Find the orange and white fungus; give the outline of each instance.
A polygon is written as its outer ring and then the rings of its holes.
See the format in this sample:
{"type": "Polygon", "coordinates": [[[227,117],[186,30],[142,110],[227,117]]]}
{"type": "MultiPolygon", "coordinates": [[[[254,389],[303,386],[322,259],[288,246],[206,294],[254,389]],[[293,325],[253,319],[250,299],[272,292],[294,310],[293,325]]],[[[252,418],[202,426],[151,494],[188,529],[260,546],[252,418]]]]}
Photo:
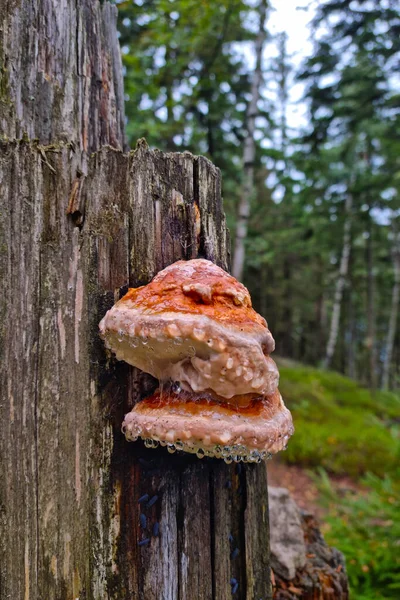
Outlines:
{"type": "Polygon", "coordinates": [[[264,318],[253,310],[248,290],[234,278],[208,260],[196,259],[176,262],[158,273],[148,285],[131,290],[108,311],[100,324],[100,333],[107,347],[115,353],[116,357],[156,377],[160,382],[160,391],[149,398],[139,402],[125,418],[123,429],[128,440],[142,437],[150,448],[160,442],[171,450],[180,449],[202,455],[222,457],[227,461],[236,460],[258,461],[270,454],[283,448],[293,431],[292,419],[277,390],[279,375],[276,365],[269,355],[274,349],[274,341],[264,318]]]}
{"type": "Polygon", "coordinates": [[[135,409],[126,415],[122,428],[127,440],[134,441],[140,437],[144,439],[147,447],[166,445],[170,451],[181,450],[197,454],[198,457],[211,456],[222,458],[227,462],[238,461],[257,462],[285,448],[292,429],[290,413],[284,405],[279,390],[268,396],[255,398],[246,407],[235,407],[230,403],[223,403],[208,395],[168,389],[161,394],[159,390],[136,405],[135,409]]]}

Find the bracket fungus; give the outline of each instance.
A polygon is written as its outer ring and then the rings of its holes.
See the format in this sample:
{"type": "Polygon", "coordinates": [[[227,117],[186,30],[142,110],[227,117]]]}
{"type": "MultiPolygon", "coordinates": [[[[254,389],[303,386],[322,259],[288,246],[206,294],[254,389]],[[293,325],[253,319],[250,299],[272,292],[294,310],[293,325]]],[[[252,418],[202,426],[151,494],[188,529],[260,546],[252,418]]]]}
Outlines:
{"type": "Polygon", "coordinates": [[[227,462],[240,461],[257,462],[284,448],[293,430],[291,415],[284,404],[277,388],[279,375],[276,365],[269,355],[274,349],[274,341],[264,318],[253,310],[248,290],[234,278],[210,261],[203,259],[175,262],[158,273],[148,285],[132,289],[108,311],[100,324],[100,333],[107,347],[115,353],[116,357],[150,374],[159,380],[160,386],[155,393],[141,401],[126,415],[122,428],[128,440],[144,439],[147,447],[166,445],[169,451],[181,450],[197,454],[198,458],[206,455],[222,458],[227,462]]]}

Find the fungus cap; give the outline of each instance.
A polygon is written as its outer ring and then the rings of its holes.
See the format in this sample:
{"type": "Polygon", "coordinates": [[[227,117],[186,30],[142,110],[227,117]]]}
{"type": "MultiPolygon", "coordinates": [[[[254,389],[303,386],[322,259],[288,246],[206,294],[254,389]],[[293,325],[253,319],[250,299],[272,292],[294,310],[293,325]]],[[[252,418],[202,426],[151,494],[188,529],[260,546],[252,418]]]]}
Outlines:
{"type": "Polygon", "coordinates": [[[218,402],[206,395],[183,392],[175,393],[170,389],[162,393],[158,390],[151,396],[139,402],[130,413],[125,416],[122,429],[128,441],[134,441],[140,436],[148,447],[154,447],[160,443],[168,446],[170,450],[182,450],[202,456],[211,456],[224,459],[228,462],[235,461],[257,462],[285,448],[288,440],[293,432],[293,425],[290,413],[285,406],[278,390],[269,396],[256,398],[245,408],[218,402]]]}
{"type": "Polygon", "coordinates": [[[179,381],[183,389],[196,392],[212,391],[222,398],[229,399],[237,395],[271,395],[277,388],[279,375],[275,363],[268,355],[274,348],[274,341],[264,318],[255,312],[251,305],[250,295],[245,287],[222,269],[205,259],[194,259],[187,261],[179,261],[160,271],[148,285],[129,290],[127,294],[108,311],[100,324],[100,332],[107,347],[113,351],[117,357],[163,381],[179,381]]]}

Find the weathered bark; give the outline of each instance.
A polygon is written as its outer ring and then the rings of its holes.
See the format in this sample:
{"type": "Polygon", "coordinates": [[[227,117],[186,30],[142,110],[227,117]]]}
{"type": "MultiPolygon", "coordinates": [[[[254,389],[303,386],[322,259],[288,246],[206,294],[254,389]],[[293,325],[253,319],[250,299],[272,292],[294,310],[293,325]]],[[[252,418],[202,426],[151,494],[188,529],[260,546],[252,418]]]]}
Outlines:
{"type": "Polygon", "coordinates": [[[76,178],[77,159],[68,145],[45,150],[33,143],[10,142],[2,145],[0,165],[2,230],[1,249],[2,298],[1,431],[2,482],[1,584],[2,598],[58,599],[81,597],[98,599],[113,598],[230,598],[232,576],[239,581],[239,598],[269,598],[267,499],[264,466],[237,467],[214,460],[204,460],[145,449],[140,443],[128,445],[119,430],[123,415],[142,394],[147,381],[127,365],[106,361],[96,324],[120,293],[121,286],[146,282],[161,268],[177,258],[190,258],[201,254],[226,267],[227,250],[224,220],[219,196],[220,174],[207,160],[186,154],[163,155],[142,145],[130,156],[106,148],[91,157],[86,178],[76,178]],[[154,506],[147,511],[136,502],[143,493],[159,496],[154,506]],[[80,218],[66,212],[79,186],[80,218]],[[157,520],[161,533],[145,546],[137,546],[142,537],[150,535],[157,520]],[[139,531],[140,511],[147,515],[147,531],[139,531]],[[196,223],[197,206],[201,215],[196,223]]]}
{"type": "Polygon", "coordinates": [[[289,580],[282,577],[277,570],[274,574],[273,582],[274,588],[273,600],[349,600],[349,587],[344,557],[340,551],[327,545],[320,531],[317,523],[313,515],[303,512],[301,517],[306,547],[306,563],[303,568],[297,569],[295,577],[289,580]]]}
{"type": "Polygon", "coordinates": [[[10,139],[26,136],[43,144],[54,143],[59,140],[73,144],[77,149],[92,152],[106,143],[119,148],[124,146],[124,102],[121,58],[116,32],[117,9],[107,2],[101,3],[97,0],[82,0],[76,3],[65,0],[39,0],[15,2],[0,0],[0,12],[3,22],[0,31],[0,133],[10,139]]]}
{"type": "Polygon", "coordinates": [[[141,443],[127,444],[119,429],[124,415],[152,383],[136,370],[107,356],[98,335],[98,321],[128,286],[148,282],[161,268],[178,259],[204,256],[226,268],[228,264],[228,242],[221,200],[219,171],[205,158],[151,151],[142,142],[132,155],[101,145],[107,143],[123,147],[123,128],[112,114],[111,90],[119,89],[118,50],[111,21],[107,45],[101,19],[112,7],[87,0],[74,7],[47,1],[33,15],[29,1],[7,6],[5,37],[0,48],[2,70],[10,73],[5,93],[9,112],[3,115],[1,135],[9,138],[25,132],[51,144],[46,146],[30,140],[4,140],[0,145],[0,273],[3,292],[0,302],[0,469],[0,597],[5,600],[136,599],[146,600],[231,599],[231,578],[238,580],[238,598],[270,598],[267,492],[264,465],[245,466],[146,449],[141,443]],[[55,77],[46,78],[27,25],[31,14],[36,18],[38,40],[66,88],[55,94],[55,77]],[[11,72],[22,67],[12,36],[20,30],[30,82],[20,82],[11,72]],[[37,86],[46,87],[48,94],[34,111],[18,99],[37,86]],[[138,504],[138,498],[145,493],[158,498],[151,507],[138,504]],[[104,58],[101,85],[95,77],[97,56],[104,58]],[[68,113],[68,102],[76,91],[78,100],[68,113]],[[140,528],[140,513],[146,515],[146,528],[140,528]],[[85,76],[77,68],[84,56],[85,76]],[[153,535],[156,521],[159,525],[159,535],[153,535]],[[148,536],[149,544],[137,545],[148,536]],[[85,150],[97,151],[89,157],[85,150]]]}
{"type": "Polygon", "coordinates": [[[255,45],[256,63],[251,86],[251,96],[246,117],[246,134],[244,142],[243,165],[244,171],[243,178],[244,178],[238,212],[232,270],[233,276],[242,281],[245,259],[245,244],[247,236],[248,222],[250,215],[251,202],[254,186],[254,169],[255,151],[256,147],[254,135],[255,131],[255,121],[258,114],[258,103],[260,96],[262,81],[262,55],[267,35],[265,25],[267,6],[267,0],[260,0],[259,7],[259,13],[260,17],[259,26],[259,30],[255,45]]]}
{"type": "Polygon", "coordinates": [[[335,351],[339,329],[341,308],[343,293],[348,274],[349,260],[351,248],[351,216],[353,201],[351,193],[348,193],[345,204],[345,217],[343,237],[343,242],[341,258],[338,278],[336,282],[333,308],[330,327],[330,331],[326,351],[324,362],[324,367],[329,368],[335,351]]]}
{"type": "Polygon", "coordinates": [[[392,290],[392,296],[391,307],[388,330],[384,356],[382,379],[382,389],[389,389],[390,373],[392,360],[394,341],[396,333],[398,314],[398,309],[400,298],[400,232],[395,231],[394,236],[392,253],[393,261],[394,284],[392,290]]]}
{"type": "MultiPolygon", "coordinates": [[[[1,314],[1,345],[3,353],[0,369],[1,401],[1,426],[0,439],[3,476],[0,485],[2,513],[0,545],[1,551],[1,598],[52,599],[75,598],[85,593],[87,597],[108,597],[90,590],[100,587],[108,556],[96,551],[96,544],[107,524],[100,508],[106,500],[106,480],[109,476],[109,457],[112,446],[112,428],[96,395],[97,382],[93,375],[98,305],[102,297],[97,288],[107,283],[108,290],[127,280],[127,229],[119,202],[117,213],[110,216],[109,197],[99,197],[92,186],[88,199],[83,197],[87,180],[81,179],[83,224],[77,228],[72,215],[66,215],[70,194],[75,188],[80,160],[68,146],[54,146],[48,151],[36,144],[16,141],[2,144],[0,161],[1,201],[1,271],[4,293],[1,314]],[[113,268],[102,272],[111,261],[113,268]]],[[[115,162],[128,160],[110,150],[106,168],[97,175],[98,179],[116,175],[115,162]]],[[[91,161],[90,170],[98,171],[97,158],[91,161]]],[[[115,179],[113,194],[117,197],[120,181],[115,179]]]]}
{"type": "MultiPolygon", "coordinates": [[[[1,398],[0,454],[2,478],[0,482],[1,527],[0,546],[0,598],[76,598],[83,589],[96,588],[103,558],[93,561],[94,547],[89,538],[102,528],[101,515],[92,510],[96,498],[102,498],[102,474],[108,467],[94,432],[98,430],[110,446],[111,428],[90,403],[91,341],[88,336],[88,304],[94,297],[89,284],[101,262],[90,264],[89,244],[93,237],[100,246],[108,228],[104,224],[102,236],[89,233],[88,224],[96,212],[99,220],[106,218],[107,207],[95,205],[84,223],[85,203],[83,197],[88,154],[106,143],[120,148],[124,146],[124,113],[121,63],[116,31],[116,8],[107,3],[101,5],[95,0],[72,3],[47,0],[43,2],[1,2],[2,26],[0,30],[0,135],[3,140],[0,158],[0,276],[4,291],[0,313],[2,359],[0,364],[1,398]],[[16,141],[19,137],[36,138],[38,142],[16,141]]],[[[113,285],[127,277],[119,263],[118,245],[113,244],[115,278],[113,285]]],[[[100,260],[107,263],[110,244],[106,244],[100,260]]]]}

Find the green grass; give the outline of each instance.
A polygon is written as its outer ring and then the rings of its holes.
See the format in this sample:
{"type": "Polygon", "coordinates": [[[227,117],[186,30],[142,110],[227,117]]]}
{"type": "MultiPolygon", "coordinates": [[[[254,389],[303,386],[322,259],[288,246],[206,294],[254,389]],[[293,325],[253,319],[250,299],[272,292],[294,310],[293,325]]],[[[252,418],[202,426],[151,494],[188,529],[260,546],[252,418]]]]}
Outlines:
{"type": "Polygon", "coordinates": [[[346,474],[356,477],[369,472],[380,475],[384,473],[391,474],[396,471],[400,457],[400,396],[386,392],[377,392],[373,395],[366,389],[359,386],[356,382],[337,373],[307,367],[300,365],[289,366],[285,360],[280,365],[280,390],[286,404],[292,413],[296,430],[283,457],[286,462],[311,467],[321,466],[330,472],[336,474],[346,474]]]}
{"type": "Polygon", "coordinates": [[[323,525],[327,543],[340,549],[345,554],[351,589],[351,597],[355,600],[396,599],[400,597],[400,397],[391,393],[377,392],[373,394],[352,380],[337,373],[307,367],[282,360],[278,361],[281,377],[280,389],[286,404],[292,413],[296,431],[282,457],[287,462],[312,469],[321,494],[321,501],[329,509],[323,525]],[[359,493],[338,493],[330,480],[332,474],[349,476],[364,486],[359,493]]]}
{"type": "Polygon", "coordinates": [[[325,537],[328,543],[339,548],[346,556],[347,568],[353,598],[357,600],[400,599],[400,472],[395,480],[387,476],[382,479],[371,474],[362,479],[368,491],[342,498],[334,489],[325,471],[320,471],[317,480],[324,504],[328,507],[329,513],[325,520],[325,537]]]}

